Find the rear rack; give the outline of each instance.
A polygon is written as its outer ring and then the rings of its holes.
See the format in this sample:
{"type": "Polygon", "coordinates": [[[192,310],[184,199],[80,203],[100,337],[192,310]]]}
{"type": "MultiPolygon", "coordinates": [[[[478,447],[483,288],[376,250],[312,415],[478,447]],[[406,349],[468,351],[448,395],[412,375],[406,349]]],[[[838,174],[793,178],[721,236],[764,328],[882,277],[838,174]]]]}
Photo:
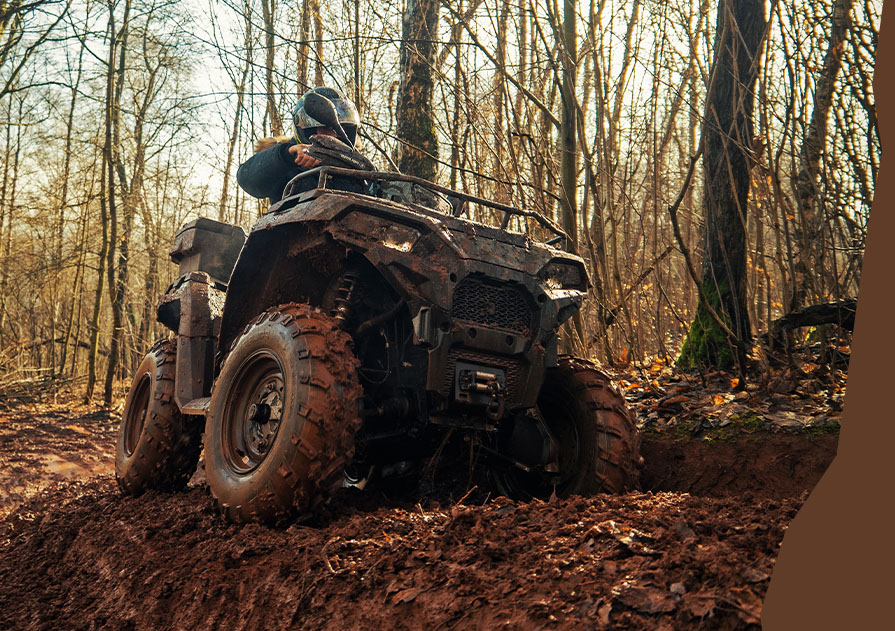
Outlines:
{"type": "Polygon", "coordinates": [[[568,234],[549,219],[536,211],[526,211],[440,186],[422,178],[394,172],[380,171],[366,171],[330,166],[320,166],[301,173],[291,179],[284,188],[284,197],[289,196],[298,181],[317,175],[318,179],[317,190],[326,190],[329,176],[345,176],[361,180],[376,181],[397,181],[413,183],[435,192],[464,201],[492,208],[505,213],[499,227],[505,231],[512,216],[516,216],[533,219],[556,236],[546,242],[550,246],[561,242],[564,249],[568,241],[568,234]]]}

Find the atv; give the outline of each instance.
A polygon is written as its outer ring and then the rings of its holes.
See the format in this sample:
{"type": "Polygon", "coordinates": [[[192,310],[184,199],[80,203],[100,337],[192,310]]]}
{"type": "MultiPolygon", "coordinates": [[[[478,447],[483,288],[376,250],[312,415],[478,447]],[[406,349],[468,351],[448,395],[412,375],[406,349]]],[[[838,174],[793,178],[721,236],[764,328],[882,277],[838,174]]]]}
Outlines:
{"type": "Polygon", "coordinates": [[[418,475],[453,440],[464,440],[498,493],[521,499],[635,489],[641,464],[637,428],[621,394],[592,362],[558,353],[558,328],[579,310],[589,287],[583,259],[564,250],[567,235],[544,216],[462,193],[408,175],[323,165],[297,176],[246,236],[242,228],[202,218],[189,222],[177,233],[171,255],[181,274],[160,301],[156,318],[176,335],[153,346],[137,369],[126,400],[116,450],[116,478],[124,493],[183,488],[195,471],[204,445],[206,481],[222,512],[231,520],[281,523],[312,514],[338,487],[418,475]],[[472,203],[499,220],[499,227],[463,218],[472,203]],[[332,187],[339,182],[354,181],[351,192],[332,187]],[[541,243],[533,235],[551,235],[541,243]]]}

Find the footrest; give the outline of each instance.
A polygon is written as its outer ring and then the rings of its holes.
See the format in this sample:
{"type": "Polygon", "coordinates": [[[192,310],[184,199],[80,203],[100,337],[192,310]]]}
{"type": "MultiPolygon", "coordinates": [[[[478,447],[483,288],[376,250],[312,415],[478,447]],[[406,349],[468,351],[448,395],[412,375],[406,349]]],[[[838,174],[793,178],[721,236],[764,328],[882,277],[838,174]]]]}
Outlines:
{"type": "Polygon", "coordinates": [[[194,415],[205,415],[210,405],[210,397],[203,397],[201,398],[193,399],[186,403],[181,409],[181,414],[194,415]]]}

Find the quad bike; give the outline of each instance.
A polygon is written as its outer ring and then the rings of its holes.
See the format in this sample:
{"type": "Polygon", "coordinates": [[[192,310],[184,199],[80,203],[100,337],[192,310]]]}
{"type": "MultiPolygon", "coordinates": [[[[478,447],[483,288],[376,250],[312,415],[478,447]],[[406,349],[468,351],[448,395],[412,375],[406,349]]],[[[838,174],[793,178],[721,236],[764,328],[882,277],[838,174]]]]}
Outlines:
{"type": "Polygon", "coordinates": [[[589,285],[582,259],[561,249],[567,236],[545,217],[443,188],[421,179],[394,173],[321,166],[297,177],[247,236],[241,228],[202,218],[189,223],[177,233],[171,255],[181,272],[159,304],[157,319],[177,335],[152,347],[136,371],[125,405],[116,452],[116,475],[125,493],[184,487],[195,470],[204,441],[207,484],[224,514],[234,521],[282,522],[313,513],[339,486],[419,472],[451,440],[463,439],[485,467],[496,492],[518,498],[625,491],[637,486],[640,438],[623,398],[604,373],[588,361],[558,354],[558,328],[580,308],[589,285]],[[470,202],[502,219],[499,228],[460,217],[470,202]],[[544,244],[508,227],[513,217],[524,228],[529,218],[537,224],[531,234],[553,234],[544,244]],[[332,189],[332,181],[360,182],[366,193],[332,189]],[[294,183],[317,177],[316,186],[293,195],[294,183]]]}

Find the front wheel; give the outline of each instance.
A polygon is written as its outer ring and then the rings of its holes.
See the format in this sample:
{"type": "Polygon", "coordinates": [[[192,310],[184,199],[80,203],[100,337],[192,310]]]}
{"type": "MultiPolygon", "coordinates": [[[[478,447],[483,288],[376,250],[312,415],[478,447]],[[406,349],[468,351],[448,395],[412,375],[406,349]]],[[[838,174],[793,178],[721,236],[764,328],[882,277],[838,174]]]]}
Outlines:
{"type": "Polygon", "coordinates": [[[213,389],[206,426],[205,451],[207,482],[221,509],[232,521],[282,522],[315,509],[342,483],[344,470],[354,451],[354,435],[360,424],[359,412],[360,390],[350,336],[338,329],[333,319],[307,305],[286,304],[267,311],[250,323],[228,354],[213,389]]]}
{"type": "Polygon", "coordinates": [[[496,465],[491,471],[491,478],[497,491],[508,496],[523,499],[548,497],[554,492],[559,498],[575,494],[586,495],[602,492],[619,493],[637,488],[640,469],[643,463],[640,453],[640,439],[632,415],[619,391],[613,386],[609,377],[590,362],[564,355],[556,368],[548,370],[537,403],[539,415],[555,446],[555,465],[550,472],[539,470],[523,471],[516,467],[496,465]]]}
{"type": "Polygon", "coordinates": [[[202,426],[191,417],[182,415],[174,400],[176,349],[174,341],[165,340],[155,344],[138,366],[126,399],[116,447],[115,470],[119,489],[131,495],[138,495],[147,490],[176,490],[185,487],[196,468],[200,455],[202,426]]]}

